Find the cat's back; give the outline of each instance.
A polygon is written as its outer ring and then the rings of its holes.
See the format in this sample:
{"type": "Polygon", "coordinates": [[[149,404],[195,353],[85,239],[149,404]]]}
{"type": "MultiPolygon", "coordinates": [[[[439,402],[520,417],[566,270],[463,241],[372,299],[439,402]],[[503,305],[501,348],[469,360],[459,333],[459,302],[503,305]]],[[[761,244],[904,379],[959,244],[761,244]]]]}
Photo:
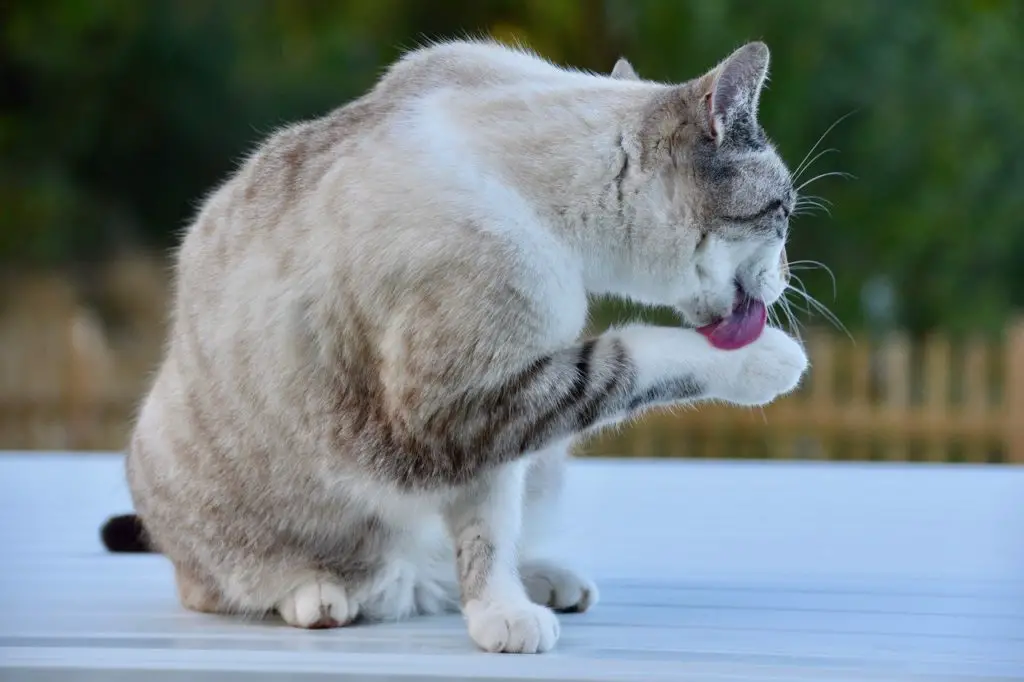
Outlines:
{"type": "MultiPolygon", "coordinates": [[[[291,229],[307,220],[312,198],[328,184],[333,188],[357,187],[372,176],[378,184],[416,171],[404,162],[430,144],[409,130],[422,131],[420,102],[441,90],[458,91],[493,90],[551,82],[567,82],[587,75],[563,69],[531,53],[485,41],[460,41],[437,44],[411,51],[394,63],[366,94],[321,117],[287,126],[270,135],[248,156],[235,173],[206,199],[183,244],[182,251],[205,250],[212,242],[220,245],[217,261],[224,263],[263,233],[284,224],[291,229]],[[240,242],[237,249],[226,243],[234,237],[240,242]]],[[[378,187],[379,193],[387,194],[388,187],[378,187]]]]}
{"type": "Polygon", "coordinates": [[[279,189],[313,189],[332,163],[365,153],[386,154],[396,137],[407,143],[405,136],[391,136],[388,130],[405,129],[414,124],[419,101],[440,90],[476,91],[551,83],[568,83],[591,75],[557,66],[530,52],[487,41],[458,41],[436,44],[409,52],[390,67],[367,93],[322,117],[287,127],[270,136],[248,160],[237,177],[245,200],[282,195],[279,189]]]}
{"type": "Polygon", "coordinates": [[[522,85],[551,81],[567,81],[585,74],[558,66],[525,49],[513,48],[495,42],[465,40],[439,43],[409,52],[388,69],[375,88],[375,93],[397,100],[420,97],[440,88],[475,90],[522,85]]]}
{"type": "Polygon", "coordinates": [[[473,160],[446,147],[459,127],[430,120],[438,108],[423,108],[422,103],[446,92],[501,91],[545,83],[567,83],[590,75],[563,69],[533,54],[486,41],[459,41],[435,44],[408,53],[392,65],[366,94],[323,116],[288,126],[268,136],[227,180],[206,198],[179,249],[178,276],[208,290],[214,298],[224,294],[223,277],[245,280],[242,286],[279,279],[311,259],[353,258],[362,247],[379,251],[378,239],[392,240],[406,226],[432,224],[429,215],[405,215],[435,203],[460,176],[474,186],[476,171],[464,171],[473,160]],[[388,225],[389,236],[381,235],[380,225],[388,225]]]}
{"type": "Polygon", "coordinates": [[[378,312],[401,305],[395,292],[437,289],[436,273],[466,273],[459,284],[464,292],[488,291],[479,284],[501,279],[514,288],[537,289],[545,278],[531,271],[560,272],[561,252],[546,234],[514,237],[487,233],[473,217],[488,211],[525,212],[517,192],[479,172],[477,158],[458,141],[459,126],[435,121],[439,107],[420,105],[445,92],[524,90],[539,83],[571,83],[594,76],[563,69],[529,53],[492,43],[460,41],[435,45],[409,53],[395,63],[365,95],[324,116],[287,127],[270,136],[209,199],[187,233],[178,255],[178,322],[201,339],[253,338],[253,344],[266,345],[267,327],[275,329],[311,306],[366,310],[381,331],[387,323],[378,312]],[[515,263],[534,263],[529,273],[515,263]],[[526,249],[524,257],[511,258],[509,254],[526,249]]]}

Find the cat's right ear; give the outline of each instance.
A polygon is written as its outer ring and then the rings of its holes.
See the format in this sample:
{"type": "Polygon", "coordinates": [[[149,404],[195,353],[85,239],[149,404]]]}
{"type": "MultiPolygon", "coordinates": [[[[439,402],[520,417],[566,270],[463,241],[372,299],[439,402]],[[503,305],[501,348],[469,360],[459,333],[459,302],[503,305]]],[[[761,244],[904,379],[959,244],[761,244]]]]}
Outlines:
{"type": "Polygon", "coordinates": [[[641,128],[640,137],[645,159],[658,158],[666,152],[671,153],[680,132],[687,129],[696,130],[719,145],[728,134],[730,126],[744,111],[755,121],[760,93],[767,78],[770,57],[768,48],[763,42],[751,42],[736,50],[712,70],[698,78],[660,93],[648,105],[641,128]]]}
{"type": "Polygon", "coordinates": [[[700,81],[705,84],[703,97],[704,109],[703,114],[705,130],[710,137],[720,144],[730,125],[740,112],[747,112],[752,119],[756,119],[759,96],[767,78],[770,56],[769,48],[762,42],[751,42],[736,50],[700,81]]]}

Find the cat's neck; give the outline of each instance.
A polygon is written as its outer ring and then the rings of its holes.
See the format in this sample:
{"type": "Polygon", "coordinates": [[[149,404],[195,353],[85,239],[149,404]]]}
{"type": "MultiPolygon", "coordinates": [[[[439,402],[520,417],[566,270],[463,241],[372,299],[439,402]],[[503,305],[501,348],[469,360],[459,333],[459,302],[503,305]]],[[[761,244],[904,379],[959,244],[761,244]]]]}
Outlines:
{"type": "MultiPolygon", "coordinates": [[[[628,146],[636,144],[635,133],[645,105],[662,86],[653,83],[617,82],[580,75],[576,81],[533,84],[496,90],[481,96],[459,98],[460,107],[450,111],[476,162],[489,171],[497,172],[529,204],[532,211],[580,260],[590,279],[606,280],[621,265],[624,210],[621,184],[626,171],[628,146]]],[[[587,288],[605,288],[596,284],[587,288]]],[[[635,148],[628,156],[636,156],[635,148]]]]}

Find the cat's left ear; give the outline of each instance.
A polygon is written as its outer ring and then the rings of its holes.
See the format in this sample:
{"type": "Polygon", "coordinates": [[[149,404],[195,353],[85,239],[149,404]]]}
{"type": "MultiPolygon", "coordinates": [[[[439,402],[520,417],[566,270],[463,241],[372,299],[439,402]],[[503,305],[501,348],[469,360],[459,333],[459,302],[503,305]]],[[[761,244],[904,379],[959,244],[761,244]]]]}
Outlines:
{"type": "Polygon", "coordinates": [[[624,58],[619,58],[610,74],[611,78],[623,80],[640,80],[639,76],[629,61],[624,58]]]}
{"type": "Polygon", "coordinates": [[[764,42],[751,42],[736,50],[701,80],[707,84],[703,99],[706,117],[705,124],[707,134],[720,144],[738,113],[746,112],[752,119],[756,119],[759,96],[767,78],[770,58],[770,51],[764,42]]]}

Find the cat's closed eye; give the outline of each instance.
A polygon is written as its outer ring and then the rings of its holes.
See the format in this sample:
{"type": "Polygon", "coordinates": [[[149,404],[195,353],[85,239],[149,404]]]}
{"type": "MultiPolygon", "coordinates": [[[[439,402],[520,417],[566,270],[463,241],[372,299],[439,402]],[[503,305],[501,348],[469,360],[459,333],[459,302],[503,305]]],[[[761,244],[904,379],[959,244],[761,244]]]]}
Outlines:
{"type": "Polygon", "coordinates": [[[787,204],[781,199],[775,199],[760,209],[748,214],[738,215],[729,215],[723,216],[726,220],[745,223],[756,222],[770,217],[775,218],[788,219],[790,215],[791,211],[787,204]]]}

